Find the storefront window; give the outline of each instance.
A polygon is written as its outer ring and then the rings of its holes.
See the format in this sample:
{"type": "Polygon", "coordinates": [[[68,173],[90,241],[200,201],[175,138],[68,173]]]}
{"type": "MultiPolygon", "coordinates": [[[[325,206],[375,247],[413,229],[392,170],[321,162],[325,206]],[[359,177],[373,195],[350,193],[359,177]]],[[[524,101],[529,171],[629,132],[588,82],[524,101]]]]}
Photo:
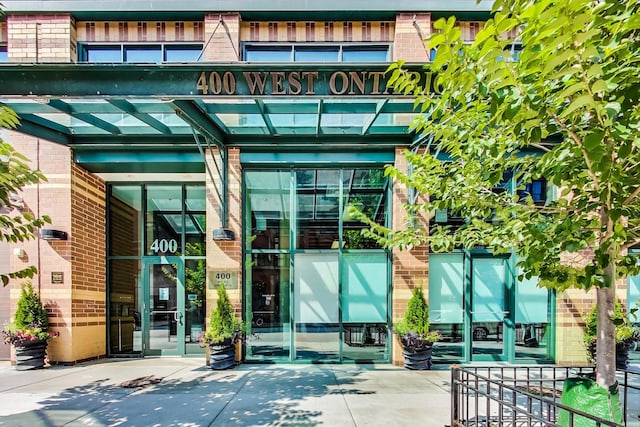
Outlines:
{"type": "Polygon", "coordinates": [[[109,294],[109,344],[110,354],[114,354],[138,352],[142,351],[142,326],[141,322],[142,304],[142,299],[140,283],[140,260],[113,260],[109,262],[109,275],[110,279],[109,294]]]}
{"type": "Polygon", "coordinates": [[[140,224],[142,213],[142,190],[140,186],[111,186],[109,202],[109,213],[110,229],[108,234],[109,242],[109,255],[116,256],[140,256],[141,232],[140,224]]]}
{"type": "Polygon", "coordinates": [[[182,236],[184,228],[182,216],[182,186],[154,186],[146,187],[146,209],[145,222],[146,236],[145,251],[147,255],[178,255],[182,253],[182,236]]]}
{"type": "Polygon", "coordinates": [[[388,341],[389,261],[387,252],[360,234],[364,224],[345,214],[347,203],[357,203],[363,212],[381,224],[387,225],[387,180],[381,168],[373,169],[314,169],[245,171],[246,278],[245,295],[247,303],[246,319],[250,321],[253,339],[249,339],[247,357],[254,360],[348,361],[357,362],[389,361],[388,341]],[[289,245],[289,234],[295,236],[295,245],[289,245]]]}

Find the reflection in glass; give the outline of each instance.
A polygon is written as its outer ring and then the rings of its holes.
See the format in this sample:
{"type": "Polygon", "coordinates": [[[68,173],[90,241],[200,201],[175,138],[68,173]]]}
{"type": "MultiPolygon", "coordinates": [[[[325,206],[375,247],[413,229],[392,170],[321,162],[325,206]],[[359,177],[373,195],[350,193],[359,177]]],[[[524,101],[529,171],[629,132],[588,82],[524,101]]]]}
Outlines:
{"type": "Polygon", "coordinates": [[[548,342],[549,338],[549,292],[546,288],[538,287],[538,278],[532,277],[515,283],[516,302],[515,319],[515,355],[517,359],[534,359],[546,361],[550,359],[548,342]]]}
{"type": "Polygon", "coordinates": [[[116,256],[140,256],[140,235],[139,226],[142,213],[142,192],[139,186],[111,186],[109,202],[109,221],[110,227],[108,235],[109,241],[109,255],[116,256]]]}
{"type": "Polygon", "coordinates": [[[182,253],[182,241],[181,237],[184,229],[182,218],[182,186],[148,186],[146,193],[146,251],[147,255],[178,255],[182,253]]]}
{"type": "Polygon", "coordinates": [[[471,313],[472,317],[471,330],[473,343],[472,348],[472,355],[489,355],[495,357],[501,357],[504,353],[504,340],[503,325],[505,314],[505,300],[504,296],[505,276],[505,266],[506,260],[502,258],[473,258],[472,263],[472,309],[471,313]]]}
{"type": "Polygon", "coordinates": [[[178,308],[177,283],[178,272],[176,264],[153,264],[148,266],[149,284],[149,317],[148,322],[149,346],[149,350],[174,350],[178,349],[178,343],[177,339],[178,333],[177,328],[179,312],[178,308]]]}
{"type": "Polygon", "coordinates": [[[289,208],[290,202],[289,198],[290,190],[290,173],[286,171],[252,171],[245,174],[246,190],[246,197],[247,227],[251,226],[251,232],[247,234],[247,244],[253,249],[262,249],[269,250],[286,249],[290,248],[289,241],[290,215],[289,208]]]}
{"type": "Polygon", "coordinates": [[[140,260],[111,260],[109,264],[109,346],[110,354],[124,354],[142,351],[142,342],[141,321],[142,305],[141,290],[139,286],[140,270],[140,260]]]}
{"type": "Polygon", "coordinates": [[[366,237],[362,234],[362,229],[369,227],[352,217],[349,209],[356,209],[363,213],[369,218],[382,225],[386,225],[386,207],[387,193],[386,188],[387,180],[382,169],[356,169],[343,171],[343,203],[344,209],[342,217],[343,221],[343,240],[345,249],[378,249],[382,247],[373,239],[366,237]]]}
{"type": "Polygon", "coordinates": [[[250,293],[250,304],[251,332],[258,338],[250,340],[247,344],[247,352],[249,356],[259,359],[266,358],[288,358],[290,353],[290,331],[289,300],[289,256],[285,254],[279,254],[253,253],[252,258],[250,293]]]}
{"type": "MultiPolygon", "coordinates": [[[[204,349],[199,346],[199,341],[200,335],[205,331],[206,303],[205,291],[206,281],[206,259],[190,259],[185,261],[185,328],[186,354],[199,354],[204,352],[204,349]]],[[[189,244],[186,246],[188,251],[189,244]]]]}
{"type": "Polygon", "coordinates": [[[386,323],[345,323],[343,326],[343,338],[342,355],[344,360],[359,363],[367,363],[388,361],[387,346],[387,341],[388,331],[386,323]]]}
{"type": "Polygon", "coordinates": [[[296,176],[297,249],[337,249],[339,220],[340,170],[298,170],[296,176]]]}

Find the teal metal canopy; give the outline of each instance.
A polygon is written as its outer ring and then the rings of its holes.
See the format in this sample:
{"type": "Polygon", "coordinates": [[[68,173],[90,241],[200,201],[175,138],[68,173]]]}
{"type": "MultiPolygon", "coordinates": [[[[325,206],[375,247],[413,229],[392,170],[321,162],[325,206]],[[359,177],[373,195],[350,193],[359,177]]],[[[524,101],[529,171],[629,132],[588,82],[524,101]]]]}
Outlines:
{"type": "MultiPolygon", "coordinates": [[[[323,145],[335,145],[360,147],[373,145],[390,147],[410,142],[409,126],[414,116],[412,98],[391,93],[386,88],[386,65],[339,65],[309,64],[293,66],[289,64],[200,64],[194,65],[64,64],[14,65],[4,63],[0,68],[0,102],[16,111],[22,120],[18,131],[83,150],[97,148],[155,147],[164,149],[174,146],[195,146],[193,131],[210,138],[219,146],[235,146],[305,147],[323,145]]],[[[432,77],[430,73],[418,70],[427,83],[432,77]]]]}

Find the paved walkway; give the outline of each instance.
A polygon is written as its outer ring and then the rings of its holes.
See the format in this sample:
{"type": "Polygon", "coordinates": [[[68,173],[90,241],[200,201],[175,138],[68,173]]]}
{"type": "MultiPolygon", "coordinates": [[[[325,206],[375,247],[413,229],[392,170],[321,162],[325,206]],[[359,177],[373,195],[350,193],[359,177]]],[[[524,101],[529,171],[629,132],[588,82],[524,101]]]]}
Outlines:
{"type": "Polygon", "coordinates": [[[20,372],[8,365],[0,365],[0,426],[311,426],[381,426],[390,427],[413,426],[441,427],[449,423],[450,399],[449,392],[450,374],[449,369],[417,372],[391,366],[345,365],[243,365],[229,371],[213,371],[205,367],[203,359],[179,358],[147,358],[126,360],[108,359],[80,364],[72,367],[55,366],[42,370],[20,372]],[[147,376],[163,379],[158,383],[136,388],[122,387],[123,382],[147,376]]]}

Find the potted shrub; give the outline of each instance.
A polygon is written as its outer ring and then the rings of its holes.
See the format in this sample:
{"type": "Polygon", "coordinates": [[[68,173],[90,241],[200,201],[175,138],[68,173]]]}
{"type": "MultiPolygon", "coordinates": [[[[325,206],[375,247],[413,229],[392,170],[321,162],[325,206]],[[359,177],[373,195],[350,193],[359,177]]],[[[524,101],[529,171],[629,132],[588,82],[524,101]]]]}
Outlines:
{"type": "MultiPolygon", "coordinates": [[[[626,369],[628,366],[628,353],[640,338],[640,332],[635,329],[622,308],[620,302],[616,300],[612,319],[615,325],[616,339],[616,369],[626,369]]],[[[595,304],[585,320],[585,343],[587,348],[589,360],[595,364],[596,353],[597,331],[597,307],[595,304]]]]}
{"type": "Polygon", "coordinates": [[[210,367],[216,370],[227,369],[235,366],[235,350],[236,344],[243,336],[245,327],[243,322],[235,316],[232,305],[231,304],[224,284],[219,284],[217,291],[218,299],[215,307],[211,313],[209,326],[203,336],[202,340],[204,344],[208,345],[210,354],[210,367]]]}
{"type": "Polygon", "coordinates": [[[30,282],[24,282],[22,286],[13,322],[5,326],[2,332],[4,342],[14,346],[16,355],[16,370],[28,370],[44,367],[47,344],[47,340],[59,335],[49,331],[47,313],[40,300],[39,296],[35,292],[30,282]]]}
{"type": "Polygon", "coordinates": [[[431,369],[432,363],[432,348],[434,343],[440,339],[440,334],[436,331],[429,331],[429,320],[428,305],[425,299],[422,286],[413,289],[412,296],[408,302],[407,309],[402,320],[396,322],[394,329],[399,338],[403,348],[404,362],[405,368],[416,370],[422,370],[431,369]]]}

